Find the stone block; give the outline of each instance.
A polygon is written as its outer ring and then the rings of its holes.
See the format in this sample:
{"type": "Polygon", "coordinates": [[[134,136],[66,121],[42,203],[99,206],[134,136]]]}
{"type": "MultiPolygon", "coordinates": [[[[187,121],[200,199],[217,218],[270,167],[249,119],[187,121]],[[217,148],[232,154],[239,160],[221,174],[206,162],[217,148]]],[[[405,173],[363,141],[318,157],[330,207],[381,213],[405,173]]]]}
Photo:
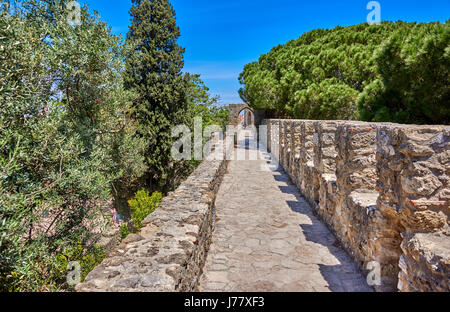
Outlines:
{"type": "Polygon", "coordinates": [[[292,146],[291,121],[289,120],[283,120],[282,123],[284,130],[284,137],[285,135],[284,142],[283,164],[283,168],[285,172],[289,175],[291,175],[291,164],[292,146]]]}
{"type": "Polygon", "coordinates": [[[300,190],[302,193],[310,203],[315,205],[318,200],[319,194],[319,188],[317,176],[314,165],[314,138],[315,130],[314,125],[315,121],[302,121],[301,126],[301,141],[300,164],[300,172],[299,177],[300,183],[300,190]]]}
{"type": "Polygon", "coordinates": [[[286,141],[286,137],[285,120],[280,120],[279,123],[279,163],[282,168],[286,167],[285,166],[285,162],[286,156],[285,157],[287,146],[286,141]]]}
{"type": "Polygon", "coordinates": [[[291,147],[290,164],[291,164],[289,172],[292,181],[295,183],[299,178],[301,145],[301,123],[303,122],[294,119],[291,123],[291,147]]]}
{"type": "Polygon", "coordinates": [[[340,227],[334,222],[338,219],[335,218],[336,210],[337,198],[338,194],[337,193],[336,176],[333,174],[321,174],[319,177],[319,181],[320,185],[319,190],[319,204],[317,208],[318,213],[325,222],[334,230],[335,227],[340,227]]]}
{"type": "Polygon", "coordinates": [[[450,237],[444,233],[417,233],[411,236],[406,236],[401,246],[403,254],[400,258],[399,263],[400,270],[399,277],[398,289],[403,292],[450,292],[450,237]]]}
{"type": "Polygon", "coordinates": [[[345,196],[355,190],[375,190],[377,180],[376,161],[376,125],[367,123],[357,122],[347,122],[347,123],[339,125],[336,134],[337,154],[336,170],[337,181],[339,192],[345,196]]]}
{"type": "MultiPolygon", "coordinates": [[[[413,237],[417,232],[428,233],[447,233],[449,229],[449,201],[445,194],[450,193],[450,167],[447,160],[447,156],[450,149],[450,126],[435,126],[391,125],[380,125],[377,130],[377,164],[378,176],[377,189],[380,194],[377,206],[379,215],[380,241],[386,242],[386,246],[379,242],[379,250],[390,250],[391,257],[385,261],[399,264],[391,274],[398,275],[399,267],[403,269],[407,265],[411,267],[420,267],[423,260],[408,255],[417,245],[420,240],[413,240],[413,246],[409,242],[409,237],[413,237]],[[404,233],[405,240],[400,236],[404,233]],[[413,258],[418,261],[415,265],[413,258]]],[[[408,291],[414,288],[412,285],[420,282],[411,280],[415,275],[400,272],[400,290],[408,291]]],[[[447,235],[441,239],[445,241],[450,239],[447,235]]],[[[425,289],[425,286],[418,286],[418,289],[425,289]]],[[[442,286],[436,285],[436,291],[442,286]]],[[[424,269],[421,274],[428,271],[424,269]]],[[[421,277],[425,279],[433,277],[421,277]]],[[[431,285],[429,290],[434,289],[431,285]]]]}
{"type": "Polygon", "coordinates": [[[314,182],[318,184],[318,198],[319,204],[315,207],[318,209],[318,213],[330,224],[335,211],[337,191],[336,186],[336,159],[337,155],[335,138],[338,125],[345,122],[340,121],[318,121],[314,123],[315,132],[314,137],[314,164],[317,181],[314,182]]]}

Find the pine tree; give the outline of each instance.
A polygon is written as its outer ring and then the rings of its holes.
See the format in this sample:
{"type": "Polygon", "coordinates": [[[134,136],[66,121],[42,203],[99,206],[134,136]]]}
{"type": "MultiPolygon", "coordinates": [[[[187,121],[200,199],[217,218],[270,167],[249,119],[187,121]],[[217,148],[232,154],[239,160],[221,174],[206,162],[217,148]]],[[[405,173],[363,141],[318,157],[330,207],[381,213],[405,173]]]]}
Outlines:
{"type": "Polygon", "coordinates": [[[304,34],[300,38],[275,47],[268,53],[260,56],[257,62],[247,64],[238,79],[243,86],[239,92],[242,100],[250,104],[253,108],[264,110],[272,117],[290,117],[302,119],[359,119],[367,121],[388,121],[400,123],[439,124],[447,124],[450,118],[449,99],[449,61],[450,21],[443,24],[438,22],[426,23],[386,22],[376,25],[370,25],[366,23],[345,27],[338,26],[332,29],[317,29],[304,34]]]}
{"type": "Polygon", "coordinates": [[[173,126],[184,122],[183,120],[187,106],[186,94],[187,82],[181,71],[184,65],[183,54],[185,50],[176,43],[181,33],[176,24],[175,12],[168,0],[133,0],[133,6],[130,11],[132,22],[127,35],[127,42],[132,49],[126,60],[125,86],[139,94],[135,103],[136,113],[135,117],[140,125],[140,135],[148,138],[149,144],[146,154],[146,159],[148,167],[147,182],[150,189],[169,190],[176,184],[177,177],[184,167],[184,163],[177,163],[172,160],[170,151],[172,143],[171,132],[173,126]]]}

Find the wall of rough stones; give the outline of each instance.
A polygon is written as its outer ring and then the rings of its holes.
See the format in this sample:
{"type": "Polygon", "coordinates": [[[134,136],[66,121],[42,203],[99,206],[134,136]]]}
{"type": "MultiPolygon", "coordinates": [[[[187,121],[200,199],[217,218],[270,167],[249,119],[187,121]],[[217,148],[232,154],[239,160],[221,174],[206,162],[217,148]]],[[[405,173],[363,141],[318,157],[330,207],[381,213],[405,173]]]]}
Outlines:
{"type": "Polygon", "coordinates": [[[300,160],[302,148],[301,145],[301,123],[296,122],[292,120],[291,124],[291,148],[292,152],[290,158],[290,174],[292,181],[299,181],[300,165],[301,164],[300,160]]]}
{"type": "Polygon", "coordinates": [[[210,244],[215,220],[214,202],[216,194],[227,166],[227,161],[204,161],[187,180],[182,183],[179,188],[163,199],[160,207],[143,221],[144,228],[137,234],[132,234],[122,241],[117,249],[88,275],[83,283],[77,285],[76,290],[80,292],[132,292],[141,291],[146,292],[195,291],[198,283],[210,244]]]}
{"type": "Polygon", "coordinates": [[[383,233],[384,243],[383,250],[395,246],[397,251],[390,256],[400,255],[399,289],[403,291],[450,291],[450,232],[449,225],[450,205],[450,127],[438,126],[406,126],[384,125],[378,127],[377,156],[378,183],[377,188],[380,194],[377,205],[381,213],[393,226],[394,230],[401,231],[401,245],[398,249],[398,238],[392,237],[392,233],[383,233]]]}
{"type": "Polygon", "coordinates": [[[374,269],[373,263],[379,263],[381,271],[381,284],[374,287],[379,291],[450,291],[450,184],[450,126],[423,126],[371,123],[352,121],[318,121],[269,119],[264,122],[268,129],[268,148],[319,215],[336,235],[342,245],[360,266],[363,272],[367,274],[374,269]]]}

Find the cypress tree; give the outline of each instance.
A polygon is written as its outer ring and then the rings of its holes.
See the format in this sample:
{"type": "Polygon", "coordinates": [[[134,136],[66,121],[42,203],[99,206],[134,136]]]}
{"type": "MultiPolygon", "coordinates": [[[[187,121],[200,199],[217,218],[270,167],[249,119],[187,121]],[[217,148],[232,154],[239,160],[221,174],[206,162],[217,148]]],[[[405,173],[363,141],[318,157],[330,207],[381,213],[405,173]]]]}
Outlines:
{"type": "Polygon", "coordinates": [[[131,49],[126,61],[125,86],[139,94],[135,104],[135,117],[140,125],[139,129],[140,135],[148,139],[148,148],[146,152],[146,161],[149,169],[146,176],[148,187],[153,190],[168,191],[174,187],[182,170],[187,164],[171,160],[171,147],[172,143],[171,132],[173,126],[183,123],[187,108],[186,90],[187,82],[185,77],[181,71],[184,65],[183,54],[185,50],[176,43],[181,33],[176,24],[175,12],[168,0],[133,0],[133,5],[130,12],[132,20],[127,37],[127,42],[131,49]]]}

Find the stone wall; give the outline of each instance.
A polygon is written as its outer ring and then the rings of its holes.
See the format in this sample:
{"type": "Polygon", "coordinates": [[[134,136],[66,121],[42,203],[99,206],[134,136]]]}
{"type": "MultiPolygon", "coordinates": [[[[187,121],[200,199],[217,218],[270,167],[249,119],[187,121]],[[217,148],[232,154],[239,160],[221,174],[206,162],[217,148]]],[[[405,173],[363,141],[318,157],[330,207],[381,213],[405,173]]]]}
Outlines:
{"type": "MultiPolygon", "coordinates": [[[[375,210],[378,194],[375,190],[377,178],[376,173],[376,129],[375,125],[355,122],[339,123],[336,133],[336,188],[337,194],[334,225],[343,245],[363,268],[368,262],[375,260],[370,249],[370,242],[374,235],[375,230],[372,225],[372,211],[375,210]]],[[[385,266],[380,262],[382,270],[385,266]]],[[[387,282],[382,280],[385,287],[387,282]]],[[[390,285],[393,289],[396,285],[390,285]]]]}
{"type": "Polygon", "coordinates": [[[301,150],[302,152],[301,143],[301,123],[292,120],[291,125],[291,150],[292,150],[290,158],[290,176],[293,181],[300,181],[300,164],[301,164],[300,160],[301,150]]]}
{"type": "Polygon", "coordinates": [[[145,219],[143,223],[144,227],[138,234],[130,234],[111,255],[92,271],[88,275],[83,283],[76,286],[76,290],[80,292],[106,291],[121,292],[142,291],[146,292],[179,291],[195,291],[198,283],[210,244],[215,220],[214,204],[216,193],[226,170],[227,162],[223,161],[204,161],[187,180],[182,183],[178,189],[164,198],[159,208],[145,219]]]}
{"type": "Polygon", "coordinates": [[[280,144],[279,140],[280,136],[279,129],[280,131],[279,123],[281,122],[277,119],[267,119],[263,121],[263,126],[264,124],[267,128],[267,140],[266,144],[267,146],[267,150],[272,153],[272,155],[275,161],[278,162],[280,161],[280,154],[279,152],[280,144]]]}
{"type": "Polygon", "coordinates": [[[292,149],[291,144],[292,146],[291,131],[291,121],[287,121],[280,124],[283,128],[284,138],[283,143],[284,143],[283,164],[283,165],[286,169],[286,171],[290,176],[292,172],[291,168],[291,155],[292,149]]]}
{"type": "Polygon", "coordinates": [[[377,291],[450,291],[450,232],[449,228],[450,202],[450,126],[416,126],[345,121],[266,120],[270,134],[268,145],[272,151],[278,148],[281,165],[316,211],[336,235],[341,244],[355,260],[366,275],[373,269],[373,262],[380,264],[381,274],[381,284],[374,286],[377,291]],[[276,138],[271,129],[274,125],[278,126],[280,138],[276,138]]]}
{"type": "Polygon", "coordinates": [[[314,125],[314,121],[302,121],[300,127],[301,146],[300,157],[300,172],[299,174],[300,180],[296,183],[300,185],[300,190],[302,191],[309,203],[315,206],[316,202],[318,199],[318,187],[319,187],[316,173],[314,165],[314,136],[315,132],[314,125]]]}
{"type": "Polygon", "coordinates": [[[338,197],[336,178],[336,162],[337,158],[336,143],[336,134],[338,126],[342,122],[336,121],[315,122],[314,164],[319,183],[319,203],[317,206],[317,212],[332,228],[335,233],[340,228],[338,220],[335,216],[338,197]]]}
{"type": "Polygon", "coordinates": [[[395,226],[395,230],[400,231],[402,236],[400,248],[398,248],[399,238],[393,238],[391,233],[384,233],[384,250],[396,246],[395,252],[391,256],[400,255],[399,289],[403,291],[450,291],[450,240],[449,219],[450,185],[450,127],[438,126],[404,126],[400,127],[389,125],[378,127],[377,156],[377,166],[379,177],[377,188],[380,193],[378,204],[382,216],[395,226]]]}

